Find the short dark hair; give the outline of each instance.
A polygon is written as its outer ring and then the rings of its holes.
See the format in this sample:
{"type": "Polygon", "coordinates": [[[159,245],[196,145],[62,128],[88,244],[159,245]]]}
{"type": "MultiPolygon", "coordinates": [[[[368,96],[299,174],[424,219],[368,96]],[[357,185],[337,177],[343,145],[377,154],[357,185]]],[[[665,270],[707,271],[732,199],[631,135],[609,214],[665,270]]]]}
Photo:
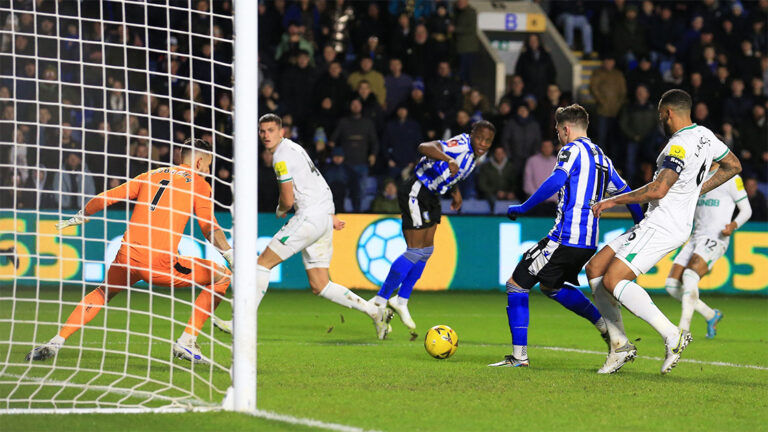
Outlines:
{"type": "Polygon", "coordinates": [[[573,104],[568,106],[557,108],[555,116],[557,124],[570,123],[574,124],[584,129],[588,128],[589,122],[589,115],[584,107],[578,104],[573,104]]]}
{"type": "Polygon", "coordinates": [[[263,123],[268,122],[272,122],[276,123],[278,127],[282,128],[282,119],[277,115],[273,113],[269,113],[264,115],[259,118],[258,123],[260,125],[263,123]]]}
{"type": "Polygon", "coordinates": [[[668,107],[675,111],[679,111],[690,112],[692,107],[692,98],[686,91],[679,89],[671,89],[663,94],[659,102],[659,107],[668,107]]]}
{"type": "Polygon", "coordinates": [[[471,129],[471,133],[474,133],[477,129],[484,128],[492,132],[492,133],[496,134],[496,127],[490,122],[486,120],[479,120],[473,124],[471,129]]]}
{"type": "Polygon", "coordinates": [[[186,157],[188,154],[194,150],[202,151],[213,154],[213,148],[211,144],[206,140],[200,139],[187,138],[184,142],[182,146],[181,154],[182,158],[186,157]]]}

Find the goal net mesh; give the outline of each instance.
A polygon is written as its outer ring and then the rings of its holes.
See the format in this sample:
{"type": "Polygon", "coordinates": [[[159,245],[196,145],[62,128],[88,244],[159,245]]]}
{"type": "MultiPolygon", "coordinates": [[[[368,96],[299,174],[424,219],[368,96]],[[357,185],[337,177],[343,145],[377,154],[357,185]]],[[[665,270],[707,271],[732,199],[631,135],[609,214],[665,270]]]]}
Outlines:
{"type": "MultiPolygon", "coordinates": [[[[82,298],[102,284],[121,244],[135,201],[121,201],[93,215],[88,223],[58,232],[55,223],[70,218],[94,196],[150,170],[181,164],[182,143],[189,138],[206,140],[214,146],[215,155],[209,178],[216,218],[231,242],[233,20],[231,1],[179,0],[145,1],[0,0],[0,412],[33,409],[156,410],[209,409],[219,406],[231,381],[232,344],[230,335],[216,331],[208,319],[196,339],[209,364],[195,364],[173,357],[172,345],[184,331],[198,295],[209,286],[171,287],[140,282],[116,294],[85,327],[71,335],[55,357],[44,361],[24,361],[27,353],[54,337],[82,298]]],[[[203,259],[227,266],[219,251],[203,239],[199,218],[192,213],[179,244],[178,255],[203,259]]],[[[216,312],[228,319],[231,315],[231,301],[225,297],[216,312]]]]}

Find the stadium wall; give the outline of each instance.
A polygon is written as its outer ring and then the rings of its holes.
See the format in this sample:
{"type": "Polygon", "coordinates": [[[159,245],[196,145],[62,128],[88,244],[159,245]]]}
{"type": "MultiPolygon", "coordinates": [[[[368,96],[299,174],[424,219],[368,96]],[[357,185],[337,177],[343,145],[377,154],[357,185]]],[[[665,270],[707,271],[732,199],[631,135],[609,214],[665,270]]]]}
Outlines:
{"type": "MultiPolygon", "coordinates": [[[[126,210],[107,211],[106,218],[94,219],[86,225],[69,228],[59,236],[54,229],[59,215],[53,214],[0,212],[0,283],[18,278],[21,286],[35,287],[39,279],[43,285],[83,281],[96,284],[102,281],[106,266],[116,254],[125,228],[126,210]]],[[[548,232],[553,222],[549,219],[525,218],[513,223],[502,217],[462,216],[443,217],[435,239],[436,249],[416,290],[503,290],[504,283],[525,251],[548,232]]],[[[359,214],[339,215],[347,224],[345,229],[335,233],[331,276],[335,281],[351,288],[375,289],[388,272],[390,262],[404,250],[405,244],[400,233],[400,219],[391,215],[359,214]]],[[[700,288],[703,292],[768,295],[768,231],[765,223],[749,222],[735,233],[726,256],[717,262],[710,275],[701,280],[700,288]]],[[[307,289],[307,282],[300,256],[295,256],[273,270],[270,289],[307,289]]],[[[204,241],[196,224],[189,224],[179,248],[181,254],[208,258],[224,264],[224,260],[212,246],[204,241]]],[[[658,264],[656,268],[639,279],[641,286],[661,292],[674,256],[673,252],[658,264]]],[[[273,214],[259,214],[258,224],[261,234],[258,245],[261,250],[285,221],[276,219],[273,214]]],[[[600,236],[604,243],[624,232],[632,223],[628,220],[602,220],[600,236]]],[[[217,217],[223,227],[231,226],[231,214],[218,212],[217,217]]],[[[586,280],[583,272],[579,278],[586,289],[586,280]]]]}

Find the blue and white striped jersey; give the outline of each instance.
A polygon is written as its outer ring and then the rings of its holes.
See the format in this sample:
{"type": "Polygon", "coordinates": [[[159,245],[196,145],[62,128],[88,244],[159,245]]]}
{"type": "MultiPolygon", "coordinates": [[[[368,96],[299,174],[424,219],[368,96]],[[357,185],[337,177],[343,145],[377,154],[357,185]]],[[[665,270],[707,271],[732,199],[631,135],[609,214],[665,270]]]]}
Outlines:
{"type": "Polygon", "coordinates": [[[423,185],[434,194],[441,195],[445,194],[451,187],[468,176],[475,167],[476,163],[474,152],[469,135],[465,133],[454,137],[446,141],[439,141],[443,147],[443,151],[456,160],[459,166],[459,172],[452,177],[447,162],[436,160],[423,156],[419,161],[414,170],[416,176],[423,185]]]}
{"type": "Polygon", "coordinates": [[[594,218],[591,207],[608,195],[612,195],[622,192],[628,186],[615,170],[612,162],[597,145],[588,138],[582,137],[564,146],[559,152],[555,169],[563,170],[568,176],[565,184],[558,193],[558,210],[554,226],[547,237],[561,244],[573,247],[590,248],[597,248],[599,239],[598,232],[598,220],[594,218]]]}

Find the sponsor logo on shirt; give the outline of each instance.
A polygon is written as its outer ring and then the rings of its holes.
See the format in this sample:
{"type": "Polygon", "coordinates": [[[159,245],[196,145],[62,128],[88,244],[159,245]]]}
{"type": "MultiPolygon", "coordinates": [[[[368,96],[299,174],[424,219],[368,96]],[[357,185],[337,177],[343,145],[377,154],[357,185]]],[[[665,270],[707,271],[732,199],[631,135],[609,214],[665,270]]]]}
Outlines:
{"type": "Polygon", "coordinates": [[[741,191],[744,190],[744,184],[742,178],[738,176],[737,175],[734,179],[737,191],[741,191]]]}
{"type": "Polygon", "coordinates": [[[283,176],[287,174],[288,174],[287,165],[284,161],[280,161],[275,164],[274,169],[277,176],[283,176]]]}
{"type": "Polygon", "coordinates": [[[686,154],[685,150],[682,146],[678,145],[672,145],[670,148],[668,155],[679,159],[685,159],[686,154]]]}

